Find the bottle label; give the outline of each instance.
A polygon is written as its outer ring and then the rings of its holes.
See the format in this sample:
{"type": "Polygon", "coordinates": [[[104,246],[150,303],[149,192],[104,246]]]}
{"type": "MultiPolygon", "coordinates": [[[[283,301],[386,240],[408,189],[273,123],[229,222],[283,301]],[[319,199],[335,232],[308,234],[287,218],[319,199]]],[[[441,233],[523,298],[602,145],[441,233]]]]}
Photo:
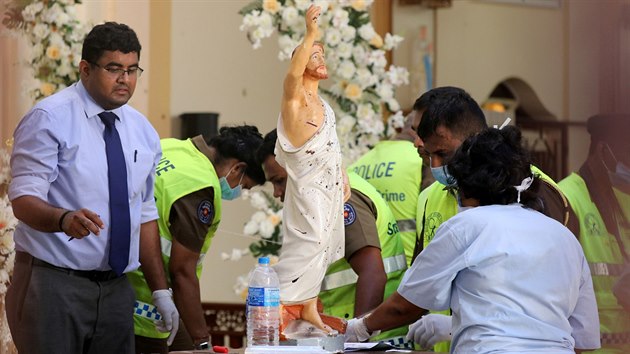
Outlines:
{"type": "Polygon", "coordinates": [[[279,290],[280,289],[275,288],[249,287],[248,291],[247,306],[254,306],[275,307],[279,306],[279,290]]]}

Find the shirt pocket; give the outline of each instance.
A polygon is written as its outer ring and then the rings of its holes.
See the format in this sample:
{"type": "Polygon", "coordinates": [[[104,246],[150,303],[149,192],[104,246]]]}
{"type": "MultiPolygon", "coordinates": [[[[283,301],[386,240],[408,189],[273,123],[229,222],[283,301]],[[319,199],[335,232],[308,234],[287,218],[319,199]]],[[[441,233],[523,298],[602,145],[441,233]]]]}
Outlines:
{"type": "Polygon", "coordinates": [[[152,187],[154,180],[154,171],[155,155],[153,152],[140,150],[134,150],[130,160],[130,173],[131,177],[130,196],[133,198],[147,190],[148,185],[152,187]]]}

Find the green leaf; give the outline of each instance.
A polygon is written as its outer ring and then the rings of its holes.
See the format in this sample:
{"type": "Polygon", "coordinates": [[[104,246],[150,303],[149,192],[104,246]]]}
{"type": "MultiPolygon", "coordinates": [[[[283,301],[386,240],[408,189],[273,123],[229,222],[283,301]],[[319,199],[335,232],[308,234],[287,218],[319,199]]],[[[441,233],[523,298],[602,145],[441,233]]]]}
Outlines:
{"type": "Polygon", "coordinates": [[[250,13],[255,10],[262,10],[263,0],[255,0],[250,3],[242,8],[237,13],[243,16],[244,16],[250,13]]]}

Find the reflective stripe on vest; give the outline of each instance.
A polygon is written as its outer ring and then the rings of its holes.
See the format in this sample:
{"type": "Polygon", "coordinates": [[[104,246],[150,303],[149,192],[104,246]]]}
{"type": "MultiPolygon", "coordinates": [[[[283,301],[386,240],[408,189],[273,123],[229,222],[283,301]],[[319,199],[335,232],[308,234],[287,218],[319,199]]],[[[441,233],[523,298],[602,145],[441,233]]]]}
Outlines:
{"type": "Polygon", "coordinates": [[[143,302],[136,300],[134,306],[134,315],[136,315],[147,318],[151,320],[160,320],[161,316],[157,309],[154,305],[143,302]]]}
{"type": "Polygon", "coordinates": [[[380,340],[387,343],[388,343],[397,348],[411,349],[412,351],[414,348],[414,342],[412,341],[407,340],[405,336],[398,336],[389,338],[383,339],[380,340]]]}
{"type": "Polygon", "coordinates": [[[619,276],[623,273],[624,265],[620,264],[600,263],[594,263],[588,262],[590,270],[592,277],[593,275],[602,276],[619,276]]]}
{"type": "Polygon", "coordinates": [[[604,345],[614,345],[625,344],[630,343],[630,333],[626,332],[624,333],[601,333],[601,344],[604,345]]]}
{"type": "MultiPolygon", "coordinates": [[[[322,284],[321,291],[325,291],[357,283],[358,277],[352,269],[347,269],[326,276],[322,284]]],[[[383,259],[383,263],[385,272],[387,274],[397,271],[406,269],[406,259],[404,254],[401,254],[383,259]]]]}
{"type": "Polygon", "coordinates": [[[401,220],[397,220],[398,227],[400,232],[415,232],[416,230],[416,220],[414,219],[403,219],[401,220]]]}
{"type": "MultiPolygon", "coordinates": [[[[165,238],[161,238],[160,242],[161,246],[161,251],[164,256],[169,257],[170,257],[172,246],[172,241],[165,238]]],[[[202,264],[206,254],[205,253],[201,253],[197,262],[197,266],[198,266],[202,264]]]]}

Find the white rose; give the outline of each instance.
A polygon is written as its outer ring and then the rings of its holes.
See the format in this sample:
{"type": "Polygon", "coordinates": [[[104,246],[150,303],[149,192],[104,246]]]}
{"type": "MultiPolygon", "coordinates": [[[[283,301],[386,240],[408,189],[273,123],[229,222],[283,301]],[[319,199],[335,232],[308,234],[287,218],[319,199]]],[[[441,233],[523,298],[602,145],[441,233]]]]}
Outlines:
{"type": "Polygon", "coordinates": [[[337,47],[335,51],[336,55],[340,58],[347,59],[351,57],[352,55],[352,44],[344,42],[341,42],[337,47]]]}
{"type": "Polygon", "coordinates": [[[387,78],[390,83],[395,86],[398,86],[409,83],[409,73],[406,68],[402,67],[398,67],[391,65],[387,73],[387,78]]]}
{"type": "Polygon", "coordinates": [[[388,51],[393,49],[397,47],[402,42],[404,38],[400,36],[396,35],[392,35],[388,32],[385,36],[384,45],[383,49],[387,50],[388,51]]]}
{"type": "Polygon", "coordinates": [[[376,34],[376,33],[371,23],[367,23],[367,24],[361,26],[358,31],[361,38],[362,38],[366,41],[370,41],[376,34]]]}
{"type": "Polygon", "coordinates": [[[25,21],[30,22],[34,21],[36,16],[38,15],[40,11],[42,11],[44,7],[44,3],[40,1],[36,1],[38,2],[33,2],[27,6],[26,6],[22,12],[22,17],[23,17],[25,21]]]}
{"type": "Polygon", "coordinates": [[[354,126],[356,122],[355,118],[349,115],[346,115],[337,121],[337,131],[341,134],[339,135],[344,135],[350,132],[354,126]]]}
{"type": "Polygon", "coordinates": [[[362,46],[353,46],[352,51],[352,55],[357,66],[365,66],[370,63],[366,51],[362,46]]]}
{"type": "Polygon", "coordinates": [[[342,8],[337,8],[333,13],[332,23],[335,28],[340,28],[347,27],[349,22],[349,15],[347,11],[346,11],[342,8]]]}
{"type": "Polygon", "coordinates": [[[293,27],[299,24],[301,20],[301,18],[296,8],[291,6],[287,6],[289,7],[284,7],[281,11],[281,15],[284,26],[288,28],[293,27]]]}
{"type": "Polygon", "coordinates": [[[357,71],[355,76],[357,80],[363,89],[372,86],[378,82],[378,78],[372,74],[369,69],[365,68],[359,68],[357,71]]]}
{"type": "Polygon", "coordinates": [[[243,232],[246,235],[254,235],[258,232],[259,228],[259,223],[253,220],[251,220],[247,222],[244,227],[243,232]]]}
{"type": "Polygon", "coordinates": [[[250,202],[253,207],[259,210],[264,210],[268,208],[268,202],[266,198],[262,193],[263,192],[258,192],[256,193],[252,193],[250,202]]]}
{"type": "Polygon", "coordinates": [[[47,37],[50,33],[50,29],[46,24],[40,23],[38,23],[34,26],[33,31],[33,35],[38,38],[43,38],[47,37]]]}
{"type": "Polygon", "coordinates": [[[326,33],[326,44],[330,46],[330,47],[334,47],[338,45],[341,41],[341,34],[339,30],[335,28],[330,28],[326,33]]]}
{"type": "MultiPolygon", "coordinates": [[[[390,111],[396,111],[400,112],[400,105],[398,101],[394,98],[390,98],[390,99],[386,101],[387,106],[390,111]]],[[[402,118],[402,115],[401,116],[402,118]]]]}
{"type": "Polygon", "coordinates": [[[251,220],[256,222],[259,223],[267,219],[267,214],[263,211],[261,211],[259,210],[252,215],[251,220]]]}
{"type": "Polygon", "coordinates": [[[273,223],[266,219],[260,223],[259,228],[259,233],[262,237],[266,239],[270,238],[273,234],[275,230],[275,225],[274,227],[273,223]]]}
{"type": "Polygon", "coordinates": [[[308,8],[311,4],[311,0],[295,0],[295,6],[298,10],[302,10],[303,11],[308,9],[308,8]]]}
{"type": "Polygon", "coordinates": [[[383,82],[381,84],[377,86],[376,91],[376,92],[380,97],[382,101],[390,100],[393,96],[393,86],[387,83],[383,82]]]}
{"type": "Polygon", "coordinates": [[[371,104],[359,104],[358,106],[356,116],[357,114],[357,119],[361,120],[364,119],[370,119],[375,113],[373,109],[371,104]]]}
{"type": "Polygon", "coordinates": [[[337,72],[339,76],[347,80],[351,79],[355,73],[356,72],[356,68],[354,64],[351,61],[345,60],[341,62],[341,63],[337,68],[337,72]]]}
{"type": "Polygon", "coordinates": [[[340,30],[342,34],[342,38],[344,42],[353,42],[356,36],[356,28],[355,28],[351,26],[344,26],[340,28],[340,30]]]}

